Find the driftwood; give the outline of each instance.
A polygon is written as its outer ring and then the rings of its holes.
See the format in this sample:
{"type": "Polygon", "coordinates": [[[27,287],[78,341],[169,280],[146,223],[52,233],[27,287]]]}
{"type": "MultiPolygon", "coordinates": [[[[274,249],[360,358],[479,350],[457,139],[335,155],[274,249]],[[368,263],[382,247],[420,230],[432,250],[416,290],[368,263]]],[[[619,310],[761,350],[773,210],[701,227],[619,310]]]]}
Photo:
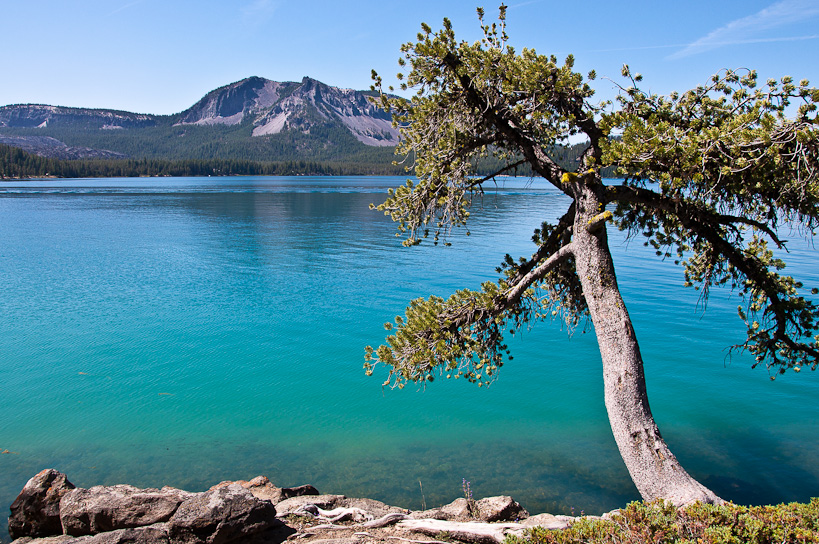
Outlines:
{"type": "Polygon", "coordinates": [[[393,540],[397,540],[414,544],[452,544],[443,541],[433,540],[420,540],[408,539],[400,537],[392,536],[387,536],[386,539],[393,540]]]}
{"type": "Polygon", "coordinates": [[[378,528],[387,526],[409,518],[410,517],[406,514],[395,512],[389,513],[380,518],[368,521],[363,524],[363,527],[372,528],[378,528]]]}
{"type": "Polygon", "coordinates": [[[478,544],[502,544],[507,534],[525,529],[525,526],[519,523],[458,522],[429,519],[407,519],[399,522],[397,528],[418,532],[432,536],[436,536],[442,533],[448,533],[453,539],[478,544]]]}
{"type": "MultiPolygon", "coordinates": [[[[330,510],[324,510],[313,504],[306,504],[296,510],[293,514],[311,516],[326,523],[312,527],[310,531],[323,530],[348,529],[352,526],[337,525],[336,522],[347,521],[359,522],[354,527],[373,529],[380,528],[397,523],[398,529],[426,534],[435,537],[445,532],[453,539],[474,544],[503,544],[507,534],[520,532],[527,527],[521,523],[460,522],[431,519],[410,519],[407,514],[396,512],[389,513],[377,519],[370,513],[359,508],[346,508],[340,507],[330,510]]],[[[421,541],[394,536],[388,538],[412,544],[440,544],[438,540],[421,541]]],[[[368,533],[357,533],[362,536],[368,533]]]]}
{"type": "MultiPolygon", "coordinates": [[[[527,527],[520,523],[460,522],[432,519],[412,519],[405,513],[393,512],[376,519],[372,514],[359,508],[351,507],[347,508],[341,507],[325,510],[313,504],[306,504],[291,513],[298,515],[308,515],[326,523],[309,528],[312,530],[349,529],[353,527],[376,529],[397,523],[397,529],[416,532],[436,537],[442,533],[448,534],[452,539],[475,544],[503,544],[507,534],[521,532],[527,527]],[[353,526],[336,525],[342,521],[359,522],[353,526]]],[[[421,541],[394,536],[388,538],[412,544],[440,544],[438,540],[421,541]]],[[[358,533],[362,536],[368,533],[358,533]]]]}
{"type": "Polygon", "coordinates": [[[367,512],[359,508],[343,508],[341,507],[330,510],[325,510],[320,508],[313,504],[307,504],[295,510],[292,514],[297,515],[309,515],[319,519],[327,521],[332,524],[341,521],[354,521],[358,522],[365,521],[372,521],[374,516],[367,512]]]}
{"type": "Polygon", "coordinates": [[[367,512],[359,508],[343,508],[339,507],[332,510],[322,510],[321,508],[317,508],[320,519],[325,519],[330,522],[333,523],[341,521],[368,521],[372,520],[374,516],[367,512]]]}

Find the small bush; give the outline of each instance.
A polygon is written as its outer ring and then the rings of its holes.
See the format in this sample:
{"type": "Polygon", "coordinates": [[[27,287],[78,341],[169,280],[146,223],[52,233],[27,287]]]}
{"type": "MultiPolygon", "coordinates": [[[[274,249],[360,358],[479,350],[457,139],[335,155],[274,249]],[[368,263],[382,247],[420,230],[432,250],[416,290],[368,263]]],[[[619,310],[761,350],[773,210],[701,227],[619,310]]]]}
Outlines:
{"type": "Polygon", "coordinates": [[[814,498],[808,504],[796,503],[752,507],[740,506],[729,503],[722,505],[693,504],[681,510],[660,501],[650,503],[634,502],[607,520],[581,519],[566,530],[552,531],[537,527],[530,530],[521,537],[509,537],[506,544],[734,544],[778,544],[819,543],[819,498],[814,498]]]}

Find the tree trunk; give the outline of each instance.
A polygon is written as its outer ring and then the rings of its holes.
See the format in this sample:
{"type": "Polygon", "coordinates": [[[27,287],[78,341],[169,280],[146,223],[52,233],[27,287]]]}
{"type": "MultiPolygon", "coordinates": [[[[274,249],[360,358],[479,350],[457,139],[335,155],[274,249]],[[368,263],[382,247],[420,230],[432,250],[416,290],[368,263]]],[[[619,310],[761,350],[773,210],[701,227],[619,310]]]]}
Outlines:
{"type": "Polygon", "coordinates": [[[638,490],[645,500],[661,498],[680,506],[696,501],[711,503],[722,502],[720,498],[693,478],[683,469],[662,438],[651,412],[648,401],[642,359],[634,329],[618,288],[613,263],[608,245],[605,223],[594,220],[602,210],[600,195],[604,190],[598,179],[587,185],[581,180],[574,187],[577,210],[574,226],[573,242],[576,266],[597,338],[602,360],[606,406],[612,430],[621,455],[638,490]]]}

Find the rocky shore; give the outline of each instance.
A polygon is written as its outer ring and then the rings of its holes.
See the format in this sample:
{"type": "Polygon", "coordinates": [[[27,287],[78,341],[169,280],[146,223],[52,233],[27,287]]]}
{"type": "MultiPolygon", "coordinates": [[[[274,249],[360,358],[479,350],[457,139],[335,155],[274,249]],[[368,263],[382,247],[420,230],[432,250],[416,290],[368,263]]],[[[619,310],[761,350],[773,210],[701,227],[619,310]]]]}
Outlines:
{"type": "Polygon", "coordinates": [[[546,514],[532,516],[509,496],[501,496],[474,500],[462,498],[438,508],[414,512],[370,499],[322,494],[311,485],[279,488],[262,475],[248,481],[222,482],[203,492],[190,492],[174,488],[140,489],[129,485],[95,486],[88,489],[77,488],[60,472],[47,468],[29,480],[11,507],[9,532],[14,544],[223,544],[227,543],[278,544],[287,541],[315,544],[367,544],[377,542],[431,544],[458,541],[480,544],[500,544],[508,533],[517,533],[536,525],[552,529],[566,528],[579,518],[546,514]]]}

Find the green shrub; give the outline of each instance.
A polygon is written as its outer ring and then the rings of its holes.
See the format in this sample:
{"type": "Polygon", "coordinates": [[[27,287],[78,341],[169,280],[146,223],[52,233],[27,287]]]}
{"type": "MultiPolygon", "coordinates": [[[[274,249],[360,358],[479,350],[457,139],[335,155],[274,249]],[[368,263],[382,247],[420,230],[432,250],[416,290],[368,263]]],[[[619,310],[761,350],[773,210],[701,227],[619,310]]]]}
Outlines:
{"type": "Polygon", "coordinates": [[[607,520],[581,519],[568,529],[553,531],[537,527],[528,531],[521,537],[511,537],[507,539],[507,544],[701,544],[780,544],[819,543],[819,498],[814,498],[808,504],[796,503],[750,507],[735,505],[731,503],[720,505],[693,504],[681,510],[660,501],[650,503],[634,502],[607,520]]]}

